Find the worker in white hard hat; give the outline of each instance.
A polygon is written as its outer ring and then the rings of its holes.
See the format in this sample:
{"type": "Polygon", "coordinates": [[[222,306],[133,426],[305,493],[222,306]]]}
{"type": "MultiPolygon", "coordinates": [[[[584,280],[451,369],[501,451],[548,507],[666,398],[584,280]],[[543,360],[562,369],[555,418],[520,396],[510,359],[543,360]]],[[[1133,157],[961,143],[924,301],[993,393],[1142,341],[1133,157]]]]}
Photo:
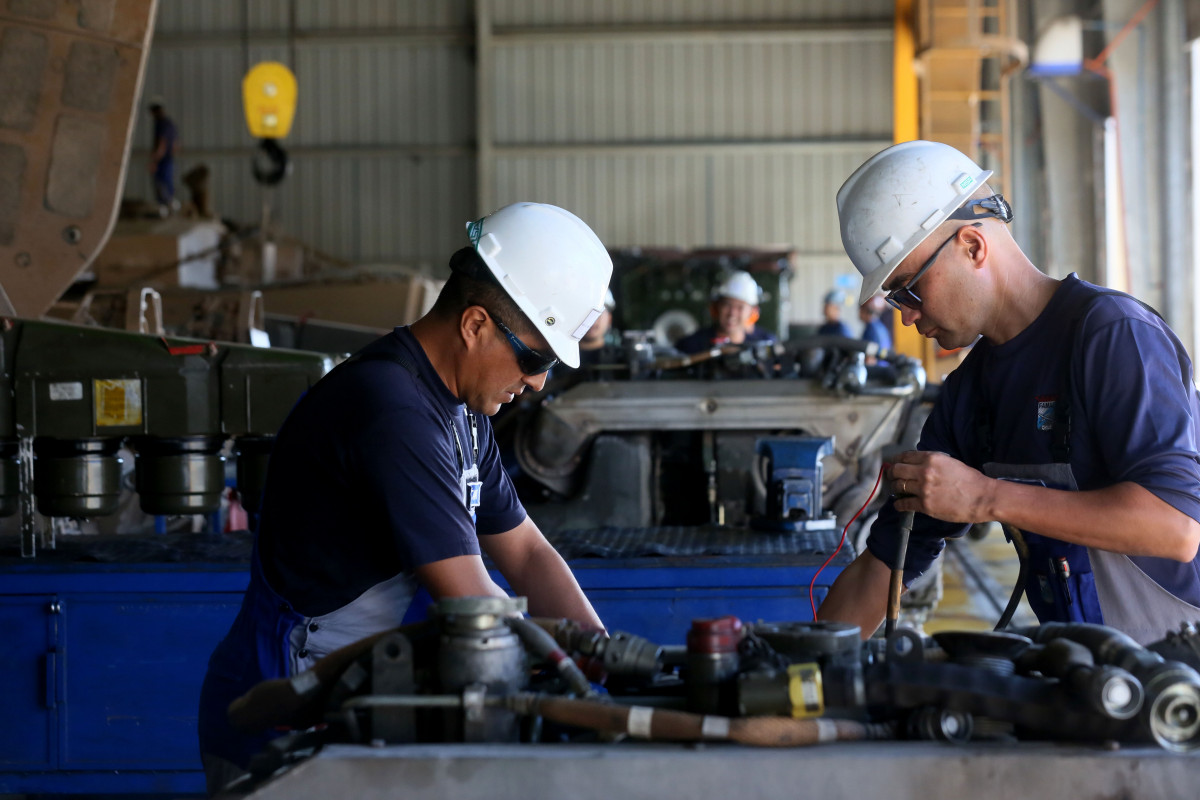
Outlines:
{"type": "Polygon", "coordinates": [[[675,343],[675,348],[685,354],[699,353],[724,345],[743,345],[774,342],[777,338],[769,332],[756,327],[762,295],[762,289],[748,272],[739,270],[731,273],[715,289],[710,306],[710,313],[713,323],[682,338],[675,343]]]}
{"type": "Polygon", "coordinates": [[[248,587],[238,619],[212,657],[202,693],[199,724],[202,755],[212,784],[243,770],[270,735],[246,736],[230,728],[225,712],[230,702],[262,680],[297,674],[333,650],[416,618],[414,600],[420,588],[434,599],[463,596],[508,596],[489,575],[480,553],[484,550],[533,615],[571,619],[603,631],[603,625],[567,565],[528,516],[500,462],[489,418],[525,391],[541,389],[551,366],[579,366],[581,340],[601,315],[613,265],[602,243],[584,222],[563,208],[535,203],[515,203],[466,226],[470,243],[451,256],[451,275],[429,313],[370,344],[320,380],[293,409],[274,440],[248,587]]]}
{"type": "Polygon", "coordinates": [[[1200,413],[1190,359],[1174,333],[1153,310],[1127,295],[1099,288],[1072,274],[1059,281],[1044,274],[1026,257],[1007,228],[1013,216],[1008,203],[986,185],[991,174],[950,146],[920,140],[890,147],[868,160],[844,184],[837,197],[844,247],[863,278],[860,302],[882,289],[904,323],[948,349],[975,344],[959,368],[948,376],[914,451],[903,453],[887,470],[892,492],[870,532],[864,552],[840,574],[818,613],[821,619],[856,623],[870,637],[886,614],[892,569],[908,584],[938,557],[947,539],[963,535],[973,523],[999,521],[1028,547],[1026,597],[1040,621],[1102,623],[1146,644],[1200,617],[1200,465],[1197,436],[1200,413]],[[898,563],[904,515],[915,514],[904,563],[898,563]]]}

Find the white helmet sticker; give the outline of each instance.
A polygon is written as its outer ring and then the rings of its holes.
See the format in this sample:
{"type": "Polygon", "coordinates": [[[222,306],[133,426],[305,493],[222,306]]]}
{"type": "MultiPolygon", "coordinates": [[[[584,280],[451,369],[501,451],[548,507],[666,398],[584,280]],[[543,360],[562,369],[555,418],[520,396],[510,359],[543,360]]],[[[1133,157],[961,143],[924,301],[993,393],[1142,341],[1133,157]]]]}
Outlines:
{"type": "Polygon", "coordinates": [[[586,317],[579,327],[571,334],[572,338],[578,341],[584,336],[601,314],[603,310],[595,309],[590,309],[586,317]]]}

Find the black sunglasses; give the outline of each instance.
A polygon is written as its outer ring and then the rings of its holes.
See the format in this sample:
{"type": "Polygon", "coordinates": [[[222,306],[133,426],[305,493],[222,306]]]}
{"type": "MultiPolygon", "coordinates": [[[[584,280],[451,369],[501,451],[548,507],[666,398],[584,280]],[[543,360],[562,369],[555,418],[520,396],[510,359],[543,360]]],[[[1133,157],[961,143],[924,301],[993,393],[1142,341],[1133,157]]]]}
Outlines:
{"type": "Polygon", "coordinates": [[[516,358],[517,364],[522,373],[528,376],[534,376],[546,372],[556,365],[559,359],[555,356],[544,354],[524,344],[510,329],[494,316],[490,316],[496,325],[507,338],[516,358]]]}
{"type": "Polygon", "coordinates": [[[915,285],[934,263],[945,248],[956,239],[960,231],[966,227],[982,227],[982,223],[977,222],[957,228],[953,234],[942,243],[904,286],[891,290],[886,294],[884,299],[896,309],[901,310],[905,307],[914,310],[921,310],[923,300],[912,290],[915,285]]]}

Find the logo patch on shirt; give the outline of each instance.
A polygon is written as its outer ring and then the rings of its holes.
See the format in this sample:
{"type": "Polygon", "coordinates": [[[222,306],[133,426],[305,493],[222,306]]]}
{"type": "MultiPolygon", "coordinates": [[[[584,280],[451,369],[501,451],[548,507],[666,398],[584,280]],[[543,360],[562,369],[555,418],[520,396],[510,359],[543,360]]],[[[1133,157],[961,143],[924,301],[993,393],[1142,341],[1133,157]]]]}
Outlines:
{"type": "Polygon", "coordinates": [[[1044,396],[1035,398],[1038,404],[1036,427],[1038,431],[1051,431],[1054,427],[1056,416],[1056,396],[1044,396]]]}

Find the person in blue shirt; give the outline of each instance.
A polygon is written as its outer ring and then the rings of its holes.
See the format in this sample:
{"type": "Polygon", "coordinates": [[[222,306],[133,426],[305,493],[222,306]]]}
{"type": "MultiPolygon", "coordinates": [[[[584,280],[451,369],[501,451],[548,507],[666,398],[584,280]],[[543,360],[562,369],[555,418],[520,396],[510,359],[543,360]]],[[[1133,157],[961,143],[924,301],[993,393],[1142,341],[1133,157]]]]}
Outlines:
{"type": "Polygon", "coordinates": [[[778,341],[773,334],[756,326],[759,316],[759,307],[762,297],[762,289],[747,271],[737,270],[726,277],[714,291],[709,311],[714,323],[699,329],[675,342],[674,347],[680,352],[686,354],[700,353],[724,345],[748,345],[778,341]]]}
{"type": "MultiPolygon", "coordinates": [[[[859,319],[864,325],[861,337],[862,340],[876,344],[881,352],[890,352],[893,347],[891,334],[887,326],[882,320],[881,315],[887,307],[886,301],[879,295],[874,295],[861,305],[859,311],[859,319]]],[[[887,361],[881,361],[874,355],[868,355],[867,360],[867,365],[886,365],[887,361]]]]}
{"type": "Polygon", "coordinates": [[[843,243],[863,277],[862,302],[882,288],[905,323],[949,350],[975,344],[961,366],[948,377],[914,451],[903,452],[887,472],[894,492],[870,532],[865,550],[838,578],[819,611],[820,619],[855,623],[870,637],[884,616],[903,514],[916,514],[903,568],[906,585],[939,557],[947,538],[961,536],[972,523],[998,521],[1019,530],[1028,546],[1026,597],[1040,620],[1107,624],[1146,644],[1200,617],[1200,460],[1197,453],[1200,412],[1190,359],[1176,336],[1155,312],[1127,295],[1093,286],[1074,275],[1056,281],[1032,265],[1008,231],[1012,208],[985,184],[990,175],[959,151],[942,144],[917,141],[893,146],[871,158],[848,179],[837,195],[843,243]]]}
{"type": "Polygon", "coordinates": [[[153,178],[155,194],[162,215],[168,214],[175,208],[175,156],[177,141],[177,130],[173,121],[166,113],[161,99],[156,97],[151,100],[148,107],[153,120],[153,141],[149,164],[149,169],[153,178]]]}
{"type": "Polygon", "coordinates": [[[855,338],[853,333],[849,326],[842,318],[842,311],[846,302],[846,293],[838,288],[827,293],[823,299],[823,315],[824,321],[817,331],[817,335],[828,336],[839,336],[847,338],[855,338]]]}
{"type": "Polygon", "coordinates": [[[450,277],[428,314],[367,346],[320,380],[295,406],[278,433],[271,455],[252,559],[250,584],[231,630],[212,655],[200,697],[199,739],[210,792],[239,775],[270,737],[244,735],[231,728],[226,713],[230,703],[261,681],[300,673],[332,650],[402,624],[419,587],[433,597],[506,596],[484,568],[484,550],[517,594],[526,596],[531,615],[569,618],[602,631],[601,622],[568,567],[527,514],[502,467],[489,418],[528,389],[539,391],[551,366],[580,364],[579,340],[600,315],[612,268],[606,249],[587,225],[561,207],[519,202],[467,226],[471,245],[453,254],[450,277]]]}
{"type": "Polygon", "coordinates": [[[881,316],[886,307],[886,302],[882,296],[876,294],[859,308],[859,319],[864,325],[861,338],[865,341],[872,342],[878,345],[881,350],[890,351],[892,347],[892,338],[887,326],[882,320],[881,316]]]}

